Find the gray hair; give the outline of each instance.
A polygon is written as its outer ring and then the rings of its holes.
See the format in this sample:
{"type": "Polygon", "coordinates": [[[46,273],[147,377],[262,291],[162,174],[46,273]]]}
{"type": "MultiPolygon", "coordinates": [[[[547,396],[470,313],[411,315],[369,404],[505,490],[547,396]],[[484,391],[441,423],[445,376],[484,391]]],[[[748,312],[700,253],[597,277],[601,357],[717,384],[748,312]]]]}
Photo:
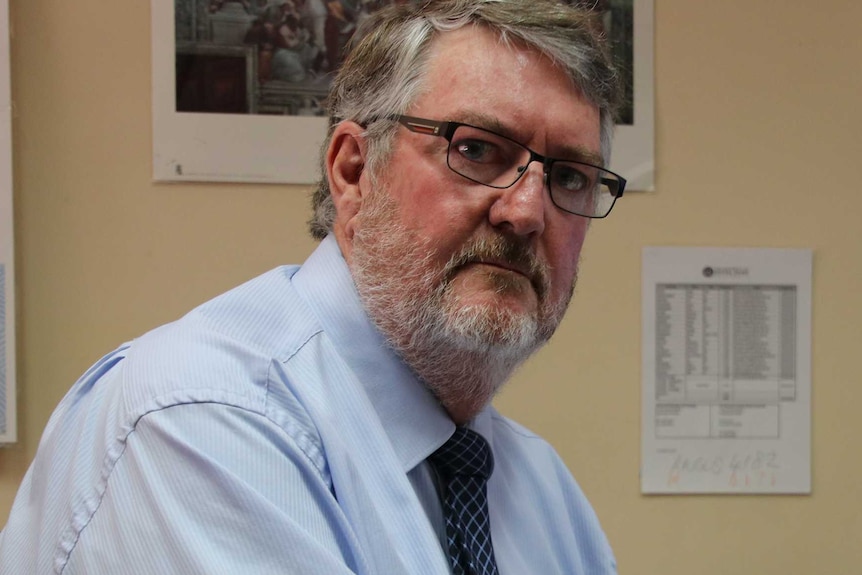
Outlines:
{"type": "Polygon", "coordinates": [[[482,25],[496,32],[504,44],[520,43],[545,55],[567,72],[576,87],[600,112],[602,154],[606,162],[609,158],[615,117],[621,96],[618,76],[612,64],[600,25],[590,12],[572,8],[557,0],[425,0],[418,7],[412,3],[383,9],[365,20],[357,32],[346,59],[333,82],[328,102],[329,129],[321,151],[321,179],[312,195],[313,216],[309,221],[311,236],[321,240],[332,228],[336,215],[326,174],[325,157],[334,129],[341,120],[351,120],[366,127],[367,154],[365,167],[373,184],[379,166],[388,159],[397,123],[373,121],[395,114],[404,114],[420,94],[433,40],[442,32],[456,30],[471,24],[482,25]]]}

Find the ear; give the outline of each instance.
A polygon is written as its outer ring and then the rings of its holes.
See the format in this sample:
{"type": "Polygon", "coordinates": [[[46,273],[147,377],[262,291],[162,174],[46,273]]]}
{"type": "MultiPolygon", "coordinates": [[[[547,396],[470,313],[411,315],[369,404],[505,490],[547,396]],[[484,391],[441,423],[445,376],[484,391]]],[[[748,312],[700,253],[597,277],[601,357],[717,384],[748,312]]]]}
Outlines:
{"type": "Polygon", "coordinates": [[[348,244],[352,241],[357,214],[359,213],[367,185],[367,179],[363,175],[365,165],[366,143],[362,136],[364,128],[355,122],[343,121],[334,130],[326,155],[326,166],[330,190],[336,210],[334,231],[345,256],[349,254],[348,244]]]}

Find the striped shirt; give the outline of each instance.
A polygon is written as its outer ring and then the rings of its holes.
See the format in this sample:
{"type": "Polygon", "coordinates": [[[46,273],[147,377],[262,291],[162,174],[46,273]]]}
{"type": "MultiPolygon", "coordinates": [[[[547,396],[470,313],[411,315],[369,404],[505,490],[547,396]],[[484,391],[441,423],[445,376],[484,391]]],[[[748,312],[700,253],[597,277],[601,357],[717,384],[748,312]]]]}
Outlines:
{"type": "MultiPolygon", "coordinates": [[[[336,242],[330,236],[301,267],[285,266],[271,271],[203,305],[177,321],[154,330],[103,357],[73,386],[51,417],[33,463],[25,477],[0,540],[0,572],[7,574],[232,574],[362,575],[448,574],[442,510],[435,480],[426,460],[454,432],[454,425],[434,398],[390,348],[366,317],[336,242]]],[[[614,558],[593,511],[559,457],[545,441],[488,407],[469,425],[489,440],[496,463],[488,488],[492,538],[501,575],[616,573],[614,558]]]]}

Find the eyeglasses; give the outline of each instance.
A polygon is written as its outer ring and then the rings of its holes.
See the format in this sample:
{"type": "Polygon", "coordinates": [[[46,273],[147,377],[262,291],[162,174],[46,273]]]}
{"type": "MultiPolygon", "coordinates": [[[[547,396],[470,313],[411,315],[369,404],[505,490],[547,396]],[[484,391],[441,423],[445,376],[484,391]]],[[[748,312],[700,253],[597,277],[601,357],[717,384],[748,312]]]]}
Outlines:
{"type": "Polygon", "coordinates": [[[609,214],[617,198],[623,195],[626,182],[624,178],[608,170],[583,162],[546,157],[507,137],[485,129],[458,122],[436,121],[401,115],[394,115],[387,118],[398,122],[412,132],[445,138],[449,143],[447,153],[447,165],[452,171],[469,180],[492,188],[503,189],[511,187],[524,175],[530,163],[537,161],[543,164],[544,177],[552,202],[560,209],[566,212],[590,218],[604,218],[609,214]]]}

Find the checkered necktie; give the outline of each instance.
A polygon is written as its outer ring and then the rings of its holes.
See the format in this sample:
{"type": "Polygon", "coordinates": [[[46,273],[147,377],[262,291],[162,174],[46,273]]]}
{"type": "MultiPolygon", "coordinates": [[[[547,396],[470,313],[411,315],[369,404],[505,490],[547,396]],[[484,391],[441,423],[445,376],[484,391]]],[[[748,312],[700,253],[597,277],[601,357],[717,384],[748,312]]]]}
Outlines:
{"type": "Polygon", "coordinates": [[[450,559],[454,575],[498,575],[492,546],[486,491],[486,483],[493,470],[493,456],[486,440],[479,434],[467,428],[458,427],[450,439],[427,459],[437,469],[444,485],[444,494],[443,502],[450,559]]]}

